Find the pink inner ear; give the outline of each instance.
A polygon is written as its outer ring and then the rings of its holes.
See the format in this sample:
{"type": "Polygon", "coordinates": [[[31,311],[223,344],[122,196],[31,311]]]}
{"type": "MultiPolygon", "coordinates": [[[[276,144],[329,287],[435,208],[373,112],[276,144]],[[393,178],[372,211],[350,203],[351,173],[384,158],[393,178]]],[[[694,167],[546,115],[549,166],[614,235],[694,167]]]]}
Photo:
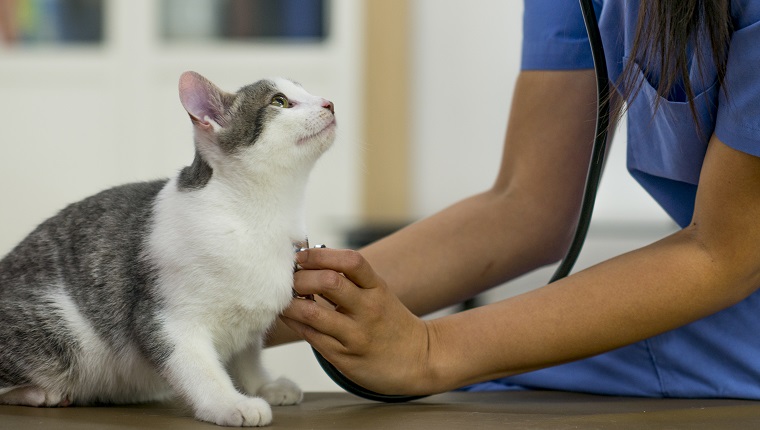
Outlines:
{"type": "Polygon", "coordinates": [[[221,100],[220,91],[211,82],[196,72],[186,72],[181,75],[179,83],[179,92],[181,103],[191,117],[200,123],[206,125],[210,124],[204,119],[207,116],[213,119],[221,117],[221,100]]]}

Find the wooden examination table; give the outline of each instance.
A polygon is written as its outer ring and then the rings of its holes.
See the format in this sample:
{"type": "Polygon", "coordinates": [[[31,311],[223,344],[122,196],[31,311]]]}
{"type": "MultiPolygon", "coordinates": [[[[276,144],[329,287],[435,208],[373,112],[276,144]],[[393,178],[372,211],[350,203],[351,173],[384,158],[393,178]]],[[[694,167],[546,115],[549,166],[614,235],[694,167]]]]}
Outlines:
{"type": "MultiPolygon", "coordinates": [[[[274,420],[269,429],[411,429],[417,430],[470,429],[668,429],[760,429],[760,402],[724,399],[656,399],[609,397],[545,391],[525,391],[519,392],[465,393],[448,393],[405,404],[383,404],[366,401],[345,393],[307,393],[301,406],[274,407],[274,420]]],[[[183,409],[171,404],[150,404],[133,406],[105,407],[36,408],[0,406],[0,429],[75,429],[79,430],[98,429],[114,430],[123,429],[217,429],[222,428],[193,420],[183,409]]]]}

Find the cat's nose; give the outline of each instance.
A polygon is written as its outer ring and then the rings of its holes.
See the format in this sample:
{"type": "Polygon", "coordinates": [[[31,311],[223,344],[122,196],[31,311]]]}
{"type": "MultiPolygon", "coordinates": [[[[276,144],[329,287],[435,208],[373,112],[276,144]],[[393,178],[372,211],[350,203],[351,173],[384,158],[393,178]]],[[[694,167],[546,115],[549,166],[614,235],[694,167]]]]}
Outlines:
{"type": "Polygon", "coordinates": [[[323,100],[322,105],[322,107],[328,109],[331,113],[335,114],[334,105],[331,101],[327,100],[323,100]]]}

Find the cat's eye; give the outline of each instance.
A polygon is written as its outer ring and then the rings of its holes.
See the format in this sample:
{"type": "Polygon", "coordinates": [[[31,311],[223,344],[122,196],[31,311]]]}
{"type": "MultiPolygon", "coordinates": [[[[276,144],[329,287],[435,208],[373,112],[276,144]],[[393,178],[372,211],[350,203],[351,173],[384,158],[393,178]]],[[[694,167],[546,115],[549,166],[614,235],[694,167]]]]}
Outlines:
{"type": "Polygon", "coordinates": [[[277,94],[271,99],[270,104],[281,108],[286,108],[290,107],[290,105],[289,100],[285,96],[281,94],[277,94]]]}

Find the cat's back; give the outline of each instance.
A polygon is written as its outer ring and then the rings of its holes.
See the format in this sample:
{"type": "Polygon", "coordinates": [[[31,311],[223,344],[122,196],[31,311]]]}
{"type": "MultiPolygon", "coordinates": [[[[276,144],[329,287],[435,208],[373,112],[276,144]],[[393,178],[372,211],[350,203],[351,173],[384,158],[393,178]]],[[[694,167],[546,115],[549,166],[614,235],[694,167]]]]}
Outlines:
{"type": "Polygon", "coordinates": [[[153,204],[159,192],[166,184],[166,180],[132,183],[111,188],[69,205],[41,224],[0,261],[0,290],[7,294],[9,289],[22,285],[25,289],[44,286],[52,281],[75,285],[89,282],[103,282],[110,277],[124,276],[141,252],[142,243],[149,228],[153,204]]]}
{"type": "MultiPolygon", "coordinates": [[[[0,261],[0,394],[9,388],[31,384],[48,388],[59,394],[73,395],[78,402],[153,399],[162,389],[155,376],[137,354],[133,344],[136,309],[153,308],[149,292],[152,282],[152,267],[142,259],[145,237],[149,234],[155,199],[167,181],[128,184],[109,189],[68,206],[41,224],[0,261]],[[134,388],[130,383],[150,387],[142,394],[133,392],[134,388]],[[109,362],[116,363],[116,372],[107,371],[109,362]]],[[[143,312],[145,330],[152,330],[151,312],[143,312]]]]}

